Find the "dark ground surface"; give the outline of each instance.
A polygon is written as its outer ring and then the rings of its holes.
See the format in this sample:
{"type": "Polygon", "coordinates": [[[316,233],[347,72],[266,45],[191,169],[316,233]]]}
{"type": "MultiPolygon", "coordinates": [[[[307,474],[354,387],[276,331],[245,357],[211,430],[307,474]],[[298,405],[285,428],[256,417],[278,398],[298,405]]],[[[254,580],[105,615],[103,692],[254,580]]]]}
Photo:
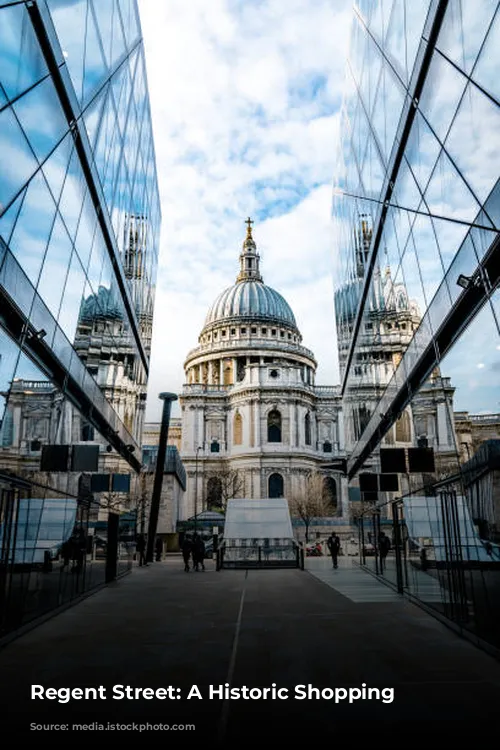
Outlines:
{"type": "MultiPolygon", "coordinates": [[[[357,602],[335,590],[335,571],[330,586],[301,570],[215,571],[211,560],[205,573],[184,573],[180,557],[145,568],[134,568],[133,574],[102,590],[11,643],[0,651],[0,704],[4,731],[29,732],[31,724],[116,723],[195,724],[195,730],[176,732],[174,741],[190,746],[196,742],[216,746],[246,741],[267,743],[279,739],[287,743],[327,738],[345,727],[354,743],[360,731],[373,735],[380,731],[392,742],[391,728],[400,722],[405,738],[425,742],[425,723],[438,722],[445,732],[469,726],[477,731],[496,716],[500,697],[500,664],[404,599],[357,602]],[[295,686],[310,684],[318,688],[360,688],[364,682],[367,687],[394,688],[394,702],[372,701],[295,700],[295,686]],[[228,683],[234,688],[276,686],[289,689],[289,700],[209,700],[209,687],[228,683]],[[31,684],[55,688],[105,686],[108,700],[73,700],[68,703],[30,698],[31,684]],[[173,686],[180,689],[179,700],[112,700],[113,685],[155,688],[173,686]],[[204,699],[186,699],[191,686],[197,685],[204,699]]],[[[385,587],[366,572],[367,587],[385,587]]],[[[344,562],[343,580],[350,576],[350,561],[344,562]]]]}

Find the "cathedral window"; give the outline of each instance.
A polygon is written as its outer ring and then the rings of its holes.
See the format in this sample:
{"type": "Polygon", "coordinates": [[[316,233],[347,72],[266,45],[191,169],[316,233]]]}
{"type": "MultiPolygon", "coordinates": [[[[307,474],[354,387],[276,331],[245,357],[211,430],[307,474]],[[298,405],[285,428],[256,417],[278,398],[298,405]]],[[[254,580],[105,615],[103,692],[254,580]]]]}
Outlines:
{"type": "Polygon", "coordinates": [[[276,329],[272,329],[271,334],[272,332],[272,336],[276,336],[276,329]]]}
{"type": "Polygon", "coordinates": [[[221,336],[224,337],[226,337],[226,330],[222,330],[221,332],[221,336]]]}
{"type": "Polygon", "coordinates": [[[236,330],[235,328],[231,328],[231,335],[235,335],[236,334],[236,330]]]}
{"type": "Polygon", "coordinates": [[[241,329],[241,333],[244,334],[246,334],[246,327],[242,327],[241,329]]]}
{"type": "Polygon", "coordinates": [[[251,329],[251,333],[254,334],[258,333],[257,332],[257,328],[256,327],[252,327],[251,329]]]}
{"type": "Polygon", "coordinates": [[[331,453],[332,451],[332,446],[331,442],[327,441],[325,441],[323,445],[323,451],[326,453],[331,453]]]}
{"type": "Polygon", "coordinates": [[[284,481],[282,475],[274,473],[270,475],[268,482],[269,498],[276,498],[283,497],[284,493],[284,481]]]}
{"type": "Polygon", "coordinates": [[[94,441],[94,427],[90,423],[86,421],[82,421],[80,428],[80,441],[94,441]]]}
{"type": "Polygon", "coordinates": [[[207,508],[211,510],[215,509],[219,510],[223,507],[222,488],[222,483],[220,477],[209,477],[207,484],[207,508]]]}
{"type": "Polygon", "coordinates": [[[280,332],[281,338],[284,338],[285,336],[285,332],[283,331],[280,332]]]}
{"type": "Polygon", "coordinates": [[[333,514],[337,509],[337,485],[335,479],[332,477],[324,477],[323,484],[324,495],[329,507],[330,514],[333,514]]]}
{"type": "Polygon", "coordinates": [[[265,335],[263,336],[267,335],[267,328],[262,328],[262,335],[265,335]]]}
{"type": "Polygon", "coordinates": [[[311,421],[309,413],[307,413],[305,417],[305,444],[307,445],[311,445],[311,421]]]}
{"type": "Polygon", "coordinates": [[[404,442],[408,443],[411,442],[411,431],[410,418],[408,412],[404,411],[399,418],[396,423],[395,432],[395,438],[397,442],[404,442]]]}
{"type": "Polygon", "coordinates": [[[233,441],[235,445],[241,445],[243,441],[243,422],[241,414],[237,411],[234,418],[233,429],[233,441]]]}
{"type": "Polygon", "coordinates": [[[278,443],[282,441],[282,437],[281,432],[282,432],[281,415],[279,411],[274,409],[269,412],[268,417],[268,442],[276,442],[278,443]]]}
{"type": "Polygon", "coordinates": [[[211,443],[210,449],[212,453],[216,453],[220,452],[220,446],[218,441],[217,440],[213,440],[211,443]]]}

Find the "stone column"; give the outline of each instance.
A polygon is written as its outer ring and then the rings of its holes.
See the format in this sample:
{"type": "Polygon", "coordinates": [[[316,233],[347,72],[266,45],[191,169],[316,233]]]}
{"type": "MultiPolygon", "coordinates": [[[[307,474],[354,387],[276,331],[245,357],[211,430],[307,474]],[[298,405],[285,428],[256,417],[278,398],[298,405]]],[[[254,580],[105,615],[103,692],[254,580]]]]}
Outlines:
{"type": "Polygon", "coordinates": [[[295,411],[294,404],[292,401],[289,405],[289,429],[290,439],[289,443],[291,449],[296,445],[296,440],[295,417],[295,411]]]}
{"type": "Polygon", "coordinates": [[[254,404],[255,420],[255,445],[260,448],[262,444],[261,431],[260,403],[260,400],[255,400],[254,404]]]}
{"type": "Polygon", "coordinates": [[[250,416],[249,423],[249,443],[250,447],[254,447],[255,443],[255,419],[254,402],[250,400],[249,405],[249,418],[250,416]]]}
{"type": "Polygon", "coordinates": [[[444,402],[439,402],[437,405],[437,419],[438,445],[443,446],[449,446],[448,431],[447,417],[446,410],[446,406],[444,402]]]}

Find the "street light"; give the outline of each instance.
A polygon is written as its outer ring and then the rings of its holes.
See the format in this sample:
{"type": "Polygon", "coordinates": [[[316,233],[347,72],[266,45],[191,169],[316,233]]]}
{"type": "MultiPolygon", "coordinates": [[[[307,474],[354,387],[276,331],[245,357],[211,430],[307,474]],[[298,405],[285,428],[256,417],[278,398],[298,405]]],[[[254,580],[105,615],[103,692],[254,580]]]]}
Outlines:
{"type": "Polygon", "coordinates": [[[200,450],[204,450],[202,446],[200,446],[196,449],[195,468],[195,508],[194,527],[195,533],[197,530],[197,516],[198,512],[197,509],[198,487],[198,455],[200,450]]]}
{"type": "Polygon", "coordinates": [[[146,558],[147,563],[152,562],[154,558],[155,540],[157,529],[161,494],[167,449],[167,441],[172,401],[177,400],[177,395],[173,393],[164,392],[159,394],[159,398],[163,401],[163,408],[159,442],[153,489],[151,501],[146,558]]]}

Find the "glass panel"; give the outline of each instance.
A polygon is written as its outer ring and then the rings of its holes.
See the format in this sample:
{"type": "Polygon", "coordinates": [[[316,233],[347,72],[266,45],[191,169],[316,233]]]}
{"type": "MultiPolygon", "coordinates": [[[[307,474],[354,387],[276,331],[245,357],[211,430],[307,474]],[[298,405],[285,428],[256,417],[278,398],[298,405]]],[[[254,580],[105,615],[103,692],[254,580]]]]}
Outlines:
{"type": "Polygon", "coordinates": [[[94,100],[88,105],[83,114],[86,130],[92,149],[94,148],[101,124],[101,119],[103,115],[103,107],[109,87],[107,85],[94,100]]]}
{"type": "Polygon", "coordinates": [[[11,234],[18,216],[25,193],[25,191],[23,191],[6,212],[2,216],[0,219],[0,235],[8,246],[10,240],[11,234]]]}
{"type": "Polygon", "coordinates": [[[58,35],[66,62],[78,99],[81,101],[83,94],[83,66],[86,37],[87,0],[74,0],[70,3],[65,0],[49,0],[49,6],[53,22],[58,35]]]}
{"type": "MultiPolygon", "coordinates": [[[[0,361],[0,447],[9,443],[9,437],[7,434],[7,429],[8,425],[3,422],[5,406],[9,397],[12,379],[16,368],[20,349],[0,327],[0,350],[1,354],[0,361]]],[[[9,426],[9,433],[13,426],[12,422],[9,426]]]]}
{"type": "Polygon", "coordinates": [[[17,96],[45,76],[48,72],[28,15],[25,5],[21,2],[20,4],[2,8],[0,18],[0,81],[7,96],[11,99],[17,96]]]}
{"type": "Polygon", "coordinates": [[[500,108],[473,85],[469,84],[445,144],[445,148],[455,163],[473,192],[481,203],[485,201],[498,178],[498,169],[495,162],[497,153],[495,143],[500,127],[500,108]],[[468,148],[463,148],[466,143],[468,148]]]}
{"type": "Polygon", "coordinates": [[[497,6],[497,0],[483,0],[479,5],[468,0],[456,0],[448,4],[445,16],[437,43],[437,47],[467,73],[471,71],[497,6]]]}
{"type": "Polygon", "coordinates": [[[484,44],[482,48],[478,59],[471,74],[474,81],[484,88],[490,93],[500,102],[500,83],[498,79],[498,71],[500,64],[498,39],[500,32],[500,11],[497,10],[494,20],[484,44]]]}
{"type": "Polygon", "coordinates": [[[454,218],[464,221],[472,222],[481,208],[464,181],[445,152],[443,151],[438,160],[436,167],[425,192],[425,200],[430,212],[438,216],[454,218]]]}
{"type": "Polygon", "coordinates": [[[421,274],[427,305],[429,304],[443,277],[444,271],[430,218],[419,214],[415,219],[412,231],[412,238],[421,274]]]}
{"type": "Polygon", "coordinates": [[[61,108],[57,94],[50,79],[45,79],[13,104],[16,114],[33,149],[40,162],[43,161],[68,129],[68,124],[61,108]]]}
{"type": "Polygon", "coordinates": [[[87,15],[87,22],[85,42],[85,57],[84,70],[83,93],[83,103],[89,100],[92,94],[96,89],[101,81],[105,78],[107,71],[107,67],[101,45],[100,37],[95,22],[90,3],[87,15]]]}
{"type": "Polygon", "coordinates": [[[402,271],[406,289],[415,320],[412,326],[416,328],[427,307],[427,301],[425,297],[421,276],[421,272],[415,251],[415,247],[412,237],[406,248],[402,261],[402,271]]]}
{"type": "Polygon", "coordinates": [[[447,270],[456,253],[469,229],[468,225],[455,223],[449,221],[432,218],[431,220],[439,250],[444,269],[447,270]]]}
{"type": "Polygon", "coordinates": [[[36,286],[56,212],[56,207],[42,173],[38,172],[29,184],[24,202],[14,231],[11,240],[10,247],[35,287],[36,286]]]}
{"type": "Polygon", "coordinates": [[[58,203],[68,167],[74,148],[72,135],[68,134],[43,165],[42,170],[48,182],[56,203],[58,203]]]}
{"type": "Polygon", "coordinates": [[[0,216],[8,205],[38,167],[36,160],[27,142],[11,109],[7,108],[0,112],[0,153],[9,157],[2,159],[2,168],[0,174],[0,216]]]}
{"type": "Polygon", "coordinates": [[[457,343],[441,362],[442,371],[452,377],[452,383],[456,389],[454,403],[455,411],[465,411],[477,414],[495,413],[499,411],[500,397],[500,381],[498,374],[500,367],[500,340],[498,330],[489,305],[485,305],[478,314],[457,343]]]}
{"type": "MultiPolygon", "coordinates": [[[[491,294],[491,304],[497,327],[500,336],[500,289],[498,288],[491,294]]],[[[496,350],[500,352],[500,342],[497,342],[496,350]]],[[[500,401],[497,405],[499,413],[500,411],[500,401]]]]}
{"type": "Polygon", "coordinates": [[[98,222],[96,213],[92,199],[89,192],[87,192],[81,215],[75,240],[75,246],[77,251],[83,268],[86,270],[87,268],[92,247],[94,236],[98,222]]]}
{"type": "Polygon", "coordinates": [[[434,53],[424,89],[418,106],[439,139],[443,143],[463,94],[467,81],[465,77],[459,72],[439,54],[434,53]]]}
{"type": "Polygon", "coordinates": [[[139,26],[139,21],[137,15],[137,8],[134,0],[118,0],[118,3],[122,19],[128,46],[132,46],[133,42],[140,36],[139,26]]]}
{"type": "Polygon", "coordinates": [[[0,284],[4,287],[25,316],[29,317],[34,295],[34,287],[30,282],[16,259],[10,252],[5,252],[3,263],[0,269],[0,284]]]}
{"type": "Polygon", "coordinates": [[[86,181],[82,171],[78,154],[75,148],[74,149],[61,195],[59,206],[59,211],[65,223],[70,236],[73,238],[75,235],[87,188],[86,181]]]}
{"type": "Polygon", "coordinates": [[[61,218],[58,214],[53,228],[38,285],[37,290],[41,297],[56,319],[59,314],[60,304],[72,252],[72,244],[61,218]]]}
{"type": "Polygon", "coordinates": [[[71,343],[74,342],[80,308],[85,281],[85,275],[77,255],[74,251],[66,281],[64,293],[58,318],[59,325],[65,333],[71,343]]]}
{"type": "Polygon", "coordinates": [[[413,174],[421,190],[424,191],[441,151],[441,147],[439,142],[434,135],[420,112],[417,111],[412,128],[405,153],[405,156],[411,168],[413,174]]]}

